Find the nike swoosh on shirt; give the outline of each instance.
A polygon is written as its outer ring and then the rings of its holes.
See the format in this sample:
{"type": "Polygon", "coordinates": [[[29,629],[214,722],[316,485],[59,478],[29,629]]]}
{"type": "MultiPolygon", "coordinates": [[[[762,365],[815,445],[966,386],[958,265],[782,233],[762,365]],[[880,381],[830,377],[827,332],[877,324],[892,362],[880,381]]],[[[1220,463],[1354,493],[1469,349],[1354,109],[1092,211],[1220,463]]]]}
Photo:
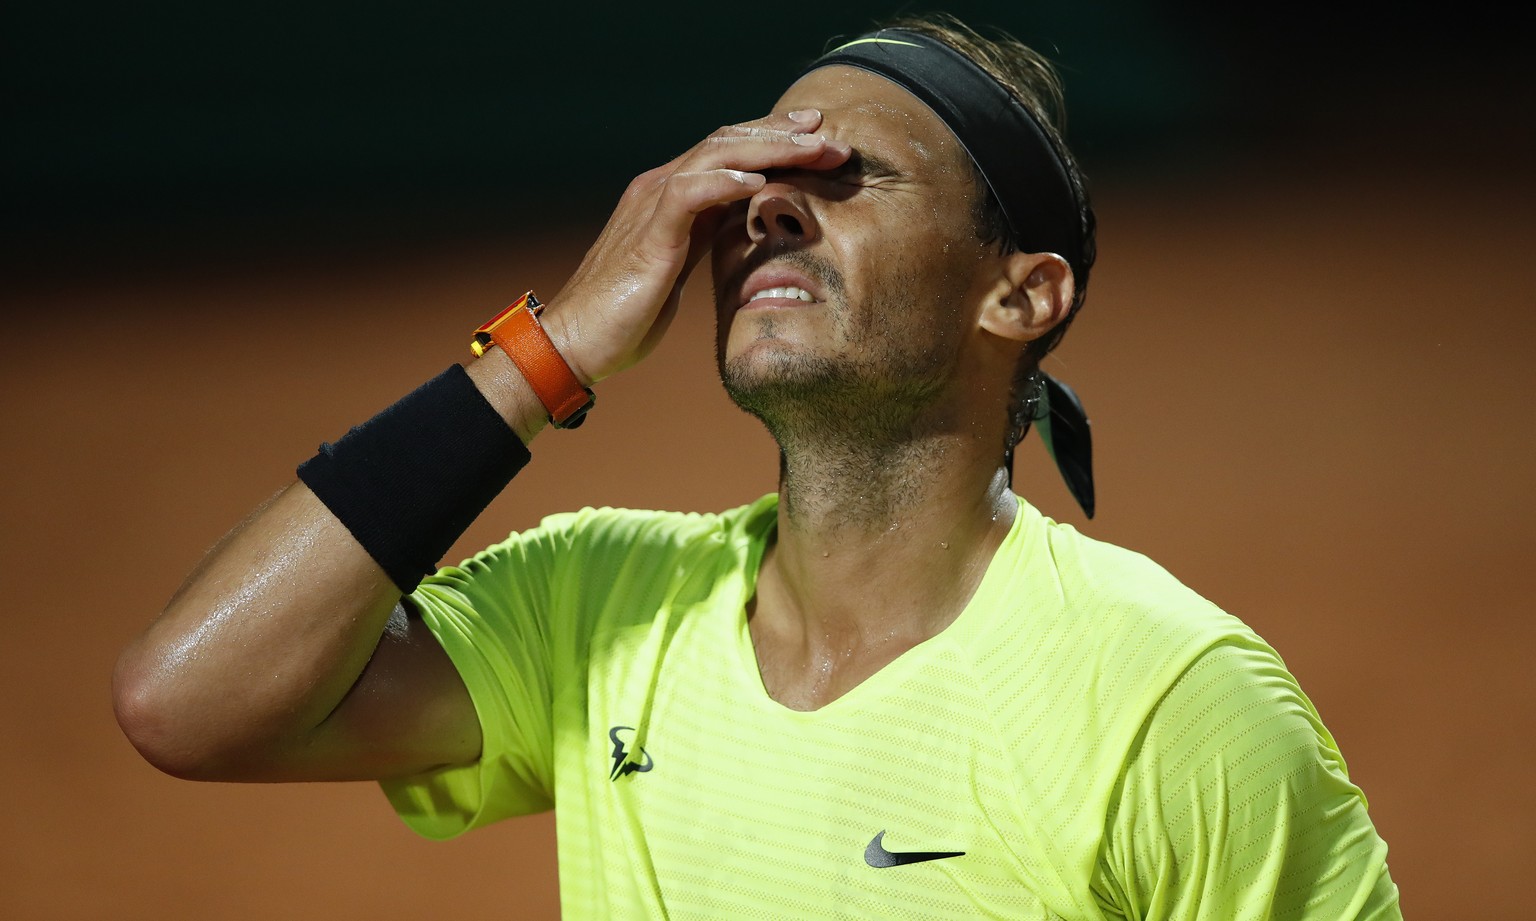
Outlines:
{"type": "Polygon", "coordinates": [[[878,868],[886,868],[960,856],[964,856],[965,852],[926,852],[922,851],[904,852],[892,852],[883,847],[883,837],[886,832],[883,830],[871,840],[865,851],[865,860],[868,865],[878,868]]]}

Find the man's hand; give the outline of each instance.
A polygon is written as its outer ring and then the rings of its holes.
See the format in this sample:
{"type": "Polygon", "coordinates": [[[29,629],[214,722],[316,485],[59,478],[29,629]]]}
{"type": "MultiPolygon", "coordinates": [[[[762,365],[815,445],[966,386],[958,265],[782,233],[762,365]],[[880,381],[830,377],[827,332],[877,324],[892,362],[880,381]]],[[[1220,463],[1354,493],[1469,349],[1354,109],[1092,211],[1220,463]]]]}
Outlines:
{"type": "Polygon", "coordinates": [[[656,346],[675,314],[684,282],[708,249],[726,205],[752,197],[765,183],[762,169],[835,169],[851,156],[851,146],[814,133],[822,121],[818,110],[806,110],[724,127],[667,164],[644,173],[631,182],[601,235],[563,289],[551,300],[542,317],[555,344],[582,382],[590,384],[640,361],[656,346]]]}

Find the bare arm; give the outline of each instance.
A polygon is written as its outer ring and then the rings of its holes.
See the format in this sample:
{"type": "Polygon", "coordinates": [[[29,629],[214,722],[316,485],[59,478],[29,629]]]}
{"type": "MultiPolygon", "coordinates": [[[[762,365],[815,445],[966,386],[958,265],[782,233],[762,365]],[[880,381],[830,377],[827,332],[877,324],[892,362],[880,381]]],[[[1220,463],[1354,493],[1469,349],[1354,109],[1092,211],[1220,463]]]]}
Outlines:
{"type": "MultiPolygon", "coordinates": [[[[207,555],[151,626],[121,653],[114,676],[114,702],[120,726],[147,760],[175,776],[211,780],[295,781],[384,778],[474,760],[480,752],[480,729],[469,696],[447,656],[420,621],[406,616],[398,588],[337,518],[302,483],[294,483],[256,511],[207,555]]],[[[584,383],[597,381],[642,359],[656,344],[675,312],[682,284],[707,247],[723,205],[750,197],[764,182],[754,169],[835,167],[849,156],[847,145],[799,137],[820,124],[818,117],[796,123],[781,115],[722,130],[670,163],[636,179],[573,277],[543,315],[550,337],[584,383]]],[[[466,368],[478,388],[526,444],[544,425],[545,412],[509,359],[494,349],[466,368]]]]}
{"type": "Polygon", "coordinates": [[[143,755],[159,768],[177,776],[215,780],[316,780],[391,776],[476,757],[480,732],[467,696],[446,656],[419,622],[395,614],[401,592],[309,489],[296,482],[260,509],[209,553],[153,625],[121,654],[113,681],[119,723],[143,755]]]}

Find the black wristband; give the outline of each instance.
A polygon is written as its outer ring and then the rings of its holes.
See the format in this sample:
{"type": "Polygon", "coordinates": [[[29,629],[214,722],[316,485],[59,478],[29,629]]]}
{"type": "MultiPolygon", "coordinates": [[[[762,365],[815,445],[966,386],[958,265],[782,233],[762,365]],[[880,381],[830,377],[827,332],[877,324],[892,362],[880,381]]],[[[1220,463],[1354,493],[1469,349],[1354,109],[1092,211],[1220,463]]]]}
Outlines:
{"type": "Polygon", "coordinates": [[[426,574],[433,572],[443,555],[531,457],[531,453],[479,391],[462,367],[455,364],[370,420],[352,429],[336,443],[322,444],[318,454],[298,467],[298,476],[354,536],[403,593],[412,592],[426,574]]]}

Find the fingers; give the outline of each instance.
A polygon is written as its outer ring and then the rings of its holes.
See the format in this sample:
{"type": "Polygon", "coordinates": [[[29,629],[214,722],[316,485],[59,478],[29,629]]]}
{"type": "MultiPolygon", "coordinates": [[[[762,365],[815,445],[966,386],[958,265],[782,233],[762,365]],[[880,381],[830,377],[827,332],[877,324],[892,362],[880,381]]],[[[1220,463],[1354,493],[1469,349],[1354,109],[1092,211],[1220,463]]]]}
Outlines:
{"type": "Polygon", "coordinates": [[[821,155],[805,162],[794,164],[799,168],[814,171],[834,169],[846,163],[852,154],[852,147],[843,142],[828,139],[822,147],[821,155]]]}
{"type": "Polygon", "coordinates": [[[851,147],[844,142],[829,139],[815,132],[822,122],[822,114],[814,108],[785,113],[777,113],[746,122],[722,127],[655,172],[664,176],[679,172],[697,172],[720,168],[754,171],[775,168],[797,168],[824,169],[840,165],[851,153],[851,147]]]}
{"type": "Polygon", "coordinates": [[[760,118],[721,128],[720,132],[737,132],[742,133],[765,132],[805,133],[814,131],[819,128],[823,118],[822,113],[815,109],[805,109],[782,113],[772,113],[760,118]]]}
{"type": "Polygon", "coordinates": [[[765,186],[766,179],[758,173],[723,168],[698,172],[679,172],[667,177],[653,216],[653,242],[666,250],[673,251],[690,245],[695,218],[717,207],[748,198],[765,186]]]}
{"type": "Polygon", "coordinates": [[[704,140],[679,162],[677,171],[697,172],[723,168],[747,171],[781,168],[829,168],[841,164],[851,155],[852,149],[847,143],[815,133],[755,129],[740,133],[718,133],[704,140]]]}
{"type": "Polygon", "coordinates": [[[822,122],[821,112],[810,109],[788,113],[776,113],[753,121],[721,128],[666,168],[647,175],[646,179],[656,190],[656,204],[651,216],[647,242],[655,248],[650,255],[665,258],[689,246],[697,218],[711,209],[750,197],[766,184],[760,171],[779,169],[829,169],[841,165],[852,155],[851,145],[813,132],[822,122]]]}
{"type": "MultiPolygon", "coordinates": [[[[808,109],[785,113],[776,113],[746,122],[720,127],[704,141],[724,137],[781,136],[810,133],[821,125],[822,115],[819,110],[808,109]]],[[[664,175],[675,171],[686,161],[695,154],[698,144],[691,148],[655,170],[664,175]]]]}

